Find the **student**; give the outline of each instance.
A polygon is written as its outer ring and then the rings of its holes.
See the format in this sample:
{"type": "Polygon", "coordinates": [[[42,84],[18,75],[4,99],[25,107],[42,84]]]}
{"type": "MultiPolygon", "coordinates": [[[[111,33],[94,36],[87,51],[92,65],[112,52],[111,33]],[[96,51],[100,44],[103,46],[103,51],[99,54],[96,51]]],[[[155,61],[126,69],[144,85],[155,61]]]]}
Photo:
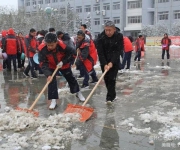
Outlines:
{"type": "Polygon", "coordinates": [[[141,58],[141,51],[144,51],[144,40],[142,35],[139,35],[139,36],[136,41],[135,43],[135,47],[136,55],[134,59],[135,62],[138,58],[138,62],[140,62],[141,58]]]}
{"type": "Polygon", "coordinates": [[[96,63],[97,59],[97,52],[94,43],[90,41],[90,40],[86,38],[85,33],[81,30],[80,29],[77,33],[77,36],[76,49],[78,53],[78,58],[76,64],[79,68],[81,70],[79,71],[84,73],[84,78],[83,83],[81,87],[82,88],[89,88],[89,76],[90,74],[92,78],[92,82],[90,83],[94,83],[98,81],[95,70],[93,68],[96,63]]]}
{"type": "Polygon", "coordinates": [[[108,71],[104,77],[105,84],[107,89],[106,102],[109,103],[113,102],[115,100],[116,96],[116,92],[115,88],[116,84],[116,77],[118,72],[119,64],[119,60],[120,54],[123,50],[123,36],[122,34],[117,32],[115,26],[114,22],[110,21],[107,21],[105,24],[104,31],[99,35],[98,36],[96,44],[97,49],[100,63],[102,71],[103,73],[105,70],[109,70],[108,71]]]}
{"type": "Polygon", "coordinates": [[[36,30],[32,28],[31,30],[30,28],[29,36],[28,34],[25,38],[26,48],[26,55],[28,58],[28,65],[24,71],[23,74],[27,77],[29,77],[29,71],[31,71],[31,79],[37,79],[37,76],[35,72],[35,63],[33,59],[33,57],[38,51],[37,52],[38,43],[35,37],[36,37],[36,30]]]}
{"type": "Polygon", "coordinates": [[[72,73],[69,61],[70,56],[71,58],[72,48],[65,45],[62,41],[58,41],[57,36],[56,34],[52,33],[47,33],[44,40],[45,42],[38,46],[39,52],[39,58],[40,66],[44,74],[47,78],[47,81],[51,81],[49,85],[48,86],[48,100],[52,101],[51,102],[49,109],[53,109],[57,106],[56,101],[59,97],[58,96],[58,90],[57,86],[56,75],[52,80],[52,75],[57,66],[58,64],[61,72],[63,76],[64,76],[68,83],[70,88],[71,93],[76,93],[76,95],[81,101],[85,101],[85,99],[82,94],[80,90],[79,91],[79,86],[76,79],[75,78],[72,73]]]}
{"type": "Polygon", "coordinates": [[[170,56],[169,52],[169,48],[171,44],[171,39],[168,38],[168,34],[166,32],[164,35],[164,39],[163,37],[161,41],[162,47],[162,62],[164,62],[164,56],[166,51],[167,57],[167,62],[169,62],[170,56]]]}
{"type": "Polygon", "coordinates": [[[123,37],[124,47],[124,52],[122,64],[121,69],[121,73],[123,73],[125,65],[126,65],[126,61],[127,63],[126,71],[127,70],[131,69],[130,68],[131,58],[131,56],[133,49],[132,42],[134,42],[130,40],[132,40],[132,37],[123,37]]]}

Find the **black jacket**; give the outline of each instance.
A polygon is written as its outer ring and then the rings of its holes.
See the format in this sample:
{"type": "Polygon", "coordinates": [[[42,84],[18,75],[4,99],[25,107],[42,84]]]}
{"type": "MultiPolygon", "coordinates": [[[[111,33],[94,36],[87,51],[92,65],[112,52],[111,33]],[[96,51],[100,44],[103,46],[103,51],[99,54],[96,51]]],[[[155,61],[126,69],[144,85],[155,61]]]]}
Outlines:
{"type": "Polygon", "coordinates": [[[96,46],[98,53],[99,60],[101,65],[104,66],[108,64],[110,62],[114,63],[113,64],[113,65],[117,65],[119,64],[119,60],[120,54],[123,50],[124,49],[123,42],[123,35],[121,33],[115,32],[113,36],[111,37],[107,37],[105,33],[105,31],[104,31],[100,34],[99,34],[97,39],[96,40],[96,46]]]}

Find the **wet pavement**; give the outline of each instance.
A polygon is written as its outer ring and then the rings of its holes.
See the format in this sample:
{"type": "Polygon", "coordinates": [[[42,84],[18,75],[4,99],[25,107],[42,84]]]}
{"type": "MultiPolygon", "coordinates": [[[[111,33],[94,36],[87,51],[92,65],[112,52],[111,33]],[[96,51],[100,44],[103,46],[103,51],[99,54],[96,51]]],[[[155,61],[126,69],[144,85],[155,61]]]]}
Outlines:
{"type": "MultiPolygon", "coordinates": [[[[161,63],[161,52],[160,48],[154,47],[147,47],[145,56],[140,63],[134,63],[132,56],[131,70],[122,74],[118,73],[117,82],[117,100],[111,105],[106,105],[105,103],[106,89],[103,81],[102,81],[89,101],[87,106],[94,108],[94,112],[91,118],[86,123],[75,123],[81,130],[83,137],[81,140],[74,140],[67,144],[64,149],[67,150],[143,150],[179,150],[180,148],[180,101],[180,82],[179,78],[180,70],[180,60],[177,56],[173,57],[173,52],[170,62],[161,63]],[[176,132],[172,132],[174,128],[176,132]]],[[[1,107],[0,112],[3,113],[6,106],[14,109],[18,106],[24,108],[29,108],[42,89],[46,82],[46,77],[40,77],[36,80],[24,78],[22,72],[8,72],[2,69],[2,61],[1,59],[0,84],[1,82],[0,95],[1,93],[0,102],[1,107]]],[[[48,110],[47,91],[43,94],[34,109],[39,110],[40,118],[46,118],[54,114],[63,113],[66,108],[68,103],[77,104],[82,104],[76,97],[76,96],[70,93],[66,87],[66,82],[64,77],[58,78],[59,95],[58,107],[54,110],[48,110]]],[[[89,90],[82,91],[83,95],[87,97],[94,85],[91,85],[89,90]]],[[[101,74],[100,68],[96,68],[99,78],[101,74]]],[[[78,76],[78,72],[74,70],[75,76],[78,76]]],[[[82,84],[82,80],[78,80],[80,85],[82,84]]]]}

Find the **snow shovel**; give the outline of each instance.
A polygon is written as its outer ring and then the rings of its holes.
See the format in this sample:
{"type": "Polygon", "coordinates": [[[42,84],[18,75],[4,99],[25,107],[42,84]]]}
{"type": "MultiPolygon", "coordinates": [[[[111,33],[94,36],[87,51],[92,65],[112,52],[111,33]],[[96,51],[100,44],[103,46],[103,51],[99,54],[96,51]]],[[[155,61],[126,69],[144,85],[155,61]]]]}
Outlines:
{"type": "MultiPolygon", "coordinates": [[[[35,117],[39,116],[39,112],[33,110],[34,107],[40,98],[41,96],[44,92],[50,83],[50,81],[48,81],[45,85],[42,90],[39,94],[38,96],[33,103],[29,109],[25,108],[23,108],[17,107],[16,110],[23,111],[28,112],[26,113],[31,113],[35,116],[37,116],[35,117]]],[[[51,78],[53,79],[53,78],[60,67],[57,66],[53,73],[51,78]]]]}
{"type": "Polygon", "coordinates": [[[81,117],[80,120],[80,122],[84,122],[90,118],[93,113],[94,109],[93,108],[85,107],[85,105],[88,101],[94,92],[101,81],[107,72],[107,70],[105,70],[103,74],[102,74],[100,78],[90,93],[83,104],[82,105],[78,105],[68,104],[68,105],[65,111],[63,112],[66,113],[79,113],[81,117]]]}

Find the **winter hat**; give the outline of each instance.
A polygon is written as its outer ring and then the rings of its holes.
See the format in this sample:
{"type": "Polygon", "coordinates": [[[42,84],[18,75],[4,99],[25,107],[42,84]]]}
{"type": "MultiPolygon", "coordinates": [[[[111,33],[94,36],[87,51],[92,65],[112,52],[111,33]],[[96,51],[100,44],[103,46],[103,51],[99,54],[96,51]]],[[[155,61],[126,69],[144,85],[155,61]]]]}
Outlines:
{"type": "Polygon", "coordinates": [[[14,35],[14,31],[11,27],[8,31],[8,36],[10,34],[14,35]]]}

